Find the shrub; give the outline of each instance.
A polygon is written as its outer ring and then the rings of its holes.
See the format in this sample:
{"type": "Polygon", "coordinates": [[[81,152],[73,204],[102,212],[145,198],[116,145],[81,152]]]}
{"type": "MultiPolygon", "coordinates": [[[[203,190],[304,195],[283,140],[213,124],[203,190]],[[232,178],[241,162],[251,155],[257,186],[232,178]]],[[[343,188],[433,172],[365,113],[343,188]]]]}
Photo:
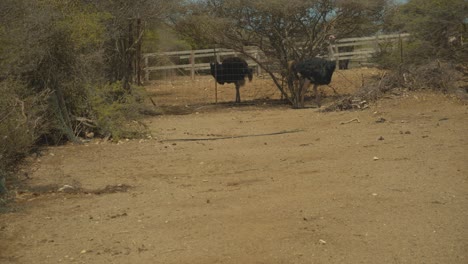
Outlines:
{"type": "Polygon", "coordinates": [[[29,93],[25,85],[17,81],[8,79],[0,82],[0,94],[3,94],[0,98],[0,147],[0,185],[0,194],[6,190],[5,186],[5,179],[13,172],[18,161],[30,152],[31,148],[36,142],[41,134],[47,129],[47,122],[45,118],[47,111],[47,99],[50,93],[46,90],[36,94],[29,93]]]}
{"type": "Polygon", "coordinates": [[[120,82],[114,82],[116,83],[90,88],[89,92],[91,107],[93,110],[92,119],[96,126],[94,132],[105,137],[111,137],[115,142],[122,138],[131,138],[140,137],[147,133],[146,125],[136,120],[141,119],[141,113],[144,112],[145,108],[141,101],[144,95],[144,90],[139,87],[132,87],[131,93],[124,89],[120,82]]]}

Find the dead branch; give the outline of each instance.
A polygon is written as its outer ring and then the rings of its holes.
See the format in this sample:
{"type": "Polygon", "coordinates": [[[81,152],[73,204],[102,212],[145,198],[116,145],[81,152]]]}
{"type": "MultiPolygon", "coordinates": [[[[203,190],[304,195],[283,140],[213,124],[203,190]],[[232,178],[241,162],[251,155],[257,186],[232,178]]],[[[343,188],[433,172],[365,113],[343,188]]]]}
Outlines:
{"type": "Polygon", "coordinates": [[[283,131],[271,133],[257,134],[244,135],[234,136],[217,137],[213,138],[195,138],[175,139],[161,140],[161,142],[166,142],[185,141],[207,141],[218,140],[231,139],[240,138],[253,137],[268,136],[284,134],[292,133],[296,133],[304,131],[304,130],[297,129],[295,130],[283,131]]]}
{"type": "Polygon", "coordinates": [[[76,117],[75,120],[88,127],[95,128],[97,127],[96,121],[83,117],[76,117]]]}
{"type": "Polygon", "coordinates": [[[348,121],[346,121],[340,122],[341,125],[346,124],[353,122],[361,123],[359,122],[361,121],[357,118],[353,118],[355,119],[352,119],[348,121]]]}

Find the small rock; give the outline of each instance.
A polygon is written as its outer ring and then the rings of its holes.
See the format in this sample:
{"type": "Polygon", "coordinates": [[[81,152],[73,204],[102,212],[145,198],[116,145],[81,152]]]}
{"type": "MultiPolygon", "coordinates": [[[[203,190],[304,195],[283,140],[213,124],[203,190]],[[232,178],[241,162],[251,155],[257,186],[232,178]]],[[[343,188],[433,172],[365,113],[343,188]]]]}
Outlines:
{"type": "Polygon", "coordinates": [[[374,122],[378,123],[382,123],[386,122],[386,119],[382,117],[381,117],[374,122]]]}
{"type": "Polygon", "coordinates": [[[327,242],[325,240],[321,239],[319,239],[319,243],[323,245],[325,245],[327,242]]]}
{"type": "Polygon", "coordinates": [[[374,162],[375,161],[380,159],[379,158],[375,156],[376,157],[373,157],[374,162]]]}
{"type": "Polygon", "coordinates": [[[94,133],[92,132],[88,132],[90,133],[85,133],[85,137],[90,139],[94,138],[94,133]]]}
{"type": "Polygon", "coordinates": [[[379,194],[375,193],[372,193],[373,196],[377,196],[379,194]]]}
{"type": "Polygon", "coordinates": [[[75,188],[73,186],[69,185],[65,185],[58,189],[59,192],[69,192],[75,190],[75,188]]]}
{"type": "Polygon", "coordinates": [[[411,134],[411,132],[409,131],[405,131],[404,134],[411,134]]]}
{"type": "Polygon", "coordinates": [[[384,138],[385,137],[381,136],[377,139],[380,140],[384,140],[384,138]]]}
{"type": "Polygon", "coordinates": [[[82,254],[88,253],[87,252],[87,250],[83,250],[79,253],[82,254]]]}

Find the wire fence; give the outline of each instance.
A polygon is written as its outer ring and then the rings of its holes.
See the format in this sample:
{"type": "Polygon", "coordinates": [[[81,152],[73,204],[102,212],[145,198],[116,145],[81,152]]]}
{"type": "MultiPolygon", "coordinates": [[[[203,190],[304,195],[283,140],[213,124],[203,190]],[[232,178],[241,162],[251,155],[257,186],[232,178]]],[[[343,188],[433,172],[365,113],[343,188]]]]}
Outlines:
{"type": "MultiPolygon", "coordinates": [[[[227,83],[221,84],[216,82],[210,71],[210,62],[220,62],[229,57],[240,57],[246,61],[253,74],[253,79],[250,83],[246,75],[245,83],[240,89],[240,95],[242,102],[261,99],[281,99],[281,94],[272,81],[269,75],[265,73],[251,57],[261,62],[270,69],[275,67],[263,53],[256,47],[247,46],[243,49],[250,56],[245,56],[241,53],[233,50],[222,48],[164,52],[144,54],[144,72],[147,89],[160,104],[173,105],[213,103],[224,102],[234,102],[236,98],[235,83],[227,83]]],[[[371,57],[380,51],[382,45],[390,43],[398,43],[408,38],[410,34],[394,34],[392,35],[379,35],[370,37],[338,39],[330,42],[328,58],[337,61],[340,70],[350,67],[367,66],[371,57]]]]}

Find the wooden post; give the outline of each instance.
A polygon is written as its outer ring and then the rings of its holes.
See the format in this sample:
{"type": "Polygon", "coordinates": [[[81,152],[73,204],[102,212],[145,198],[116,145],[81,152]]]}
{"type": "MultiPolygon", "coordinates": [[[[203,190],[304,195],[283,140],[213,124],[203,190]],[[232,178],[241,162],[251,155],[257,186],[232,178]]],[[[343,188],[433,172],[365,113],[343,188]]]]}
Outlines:
{"type": "Polygon", "coordinates": [[[134,76],[133,67],[133,63],[134,54],[131,48],[133,48],[132,47],[134,43],[133,33],[134,35],[133,28],[133,19],[128,19],[128,36],[127,45],[125,48],[125,57],[127,66],[125,70],[124,76],[123,87],[126,91],[130,91],[131,87],[131,85],[130,85],[133,81],[134,76]]]}
{"type": "Polygon", "coordinates": [[[403,63],[403,42],[401,36],[401,34],[399,34],[399,40],[400,56],[400,63],[403,63]]]}
{"type": "Polygon", "coordinates": [[[150,78],[150,73],[148,68],[149,66],[149,57],[147,56],[144,57],[145,71],[145,81],[147,81],[148,82],[150,78]]]}
{"type": "MultiPolygon", "coordinates": [[[[261,75],[262,73],[262,71],[260,65],[259,66],[258,62],[257,63],[257,75],[261,75]]],[[[257,61],[260,59],[259,58],[259,56],[258,51],[256,51],[254,56],[257,61]]]]}
{"type": "Polygon", "coordinates": [[[215,103],[216,105],[218,101],[217,94],[217,70],[218,60],[218,56],[216,50],[216,46],[214,49],[214,56],[216,60],[215,65],[215,103]]]}
{"type": "Polygon", "coordinates": [[[141,36],[142,32],[141,25],[141,20],[138,16],[137,21],[137,27],[136,31],[137,36],[136,55],[136,69],[137,81],[137,85],[142,85],[141,78],[141,54],[142,40],[141,36]]]}
{"type": "Polygon", "coordinates": [[[214,48],[214,51],[216,62],[221,62],[220,59],[220,57],[217,53],[216,48],[214,48]]]}
{"type": "Polygon", "coordinates": [[[192,48],[190,56],[191,70],[191,78],[193,82],[195,75],[195,59],[194,52],[193,48],[192,48]]]}
{"type": "Polygon", "coordinates": [[[375,40],[375,45],[374,43],[375,47],[375,52],[379,52],[379,36],[377,33],[375,40]]]}

